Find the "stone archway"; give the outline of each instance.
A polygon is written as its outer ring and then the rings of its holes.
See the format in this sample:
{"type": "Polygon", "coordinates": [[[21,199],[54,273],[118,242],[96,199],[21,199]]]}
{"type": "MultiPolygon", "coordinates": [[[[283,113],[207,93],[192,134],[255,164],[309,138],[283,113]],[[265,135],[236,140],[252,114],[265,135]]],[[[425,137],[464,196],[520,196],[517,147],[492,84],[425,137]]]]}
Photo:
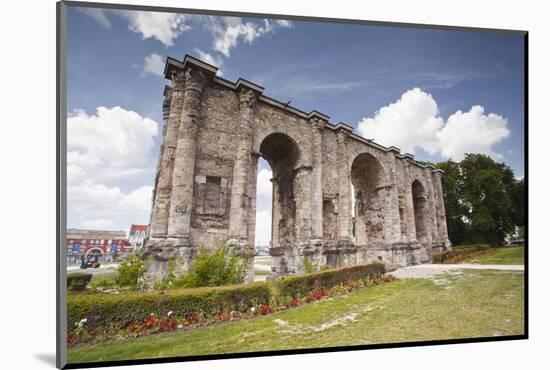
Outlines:
{"type": "Polygon", "coordinates": [[[273,172],[272,185],[272,222],[271,253],[273,257],[272,267],[276,273],[284,273],[296,271],[297,263],[287,251],[293,251],[298,243],[298,239],[300,231],[299,222],[296,221],[300,206],[299,197],[302,192],[300,179],[302,168],[297,166],[300,158],[300,151],[295,141],[287,135],[282,133],[272,133],[264,138],[260,145],[260,154],[269,164],[273,172]]]}
{"type": "Polygon", "coordinates": [[[373,156],[367,153],[361,153],[353,160],[351,168],[351,181],[354,190],[355,206],[355,244],[358,248],[376,245],[384,242],[384,201],[383,196],[380,192],[383,181],[383,168],[377,159],[373,156]]]}
{"type": "MultiPolygon", "coordinates": [[[[172,82],[164,89],[163,118],[163,134],[155,180],[150,235],[145,244],[145,255],[160,265],[173,258],[183,257],[182,273],[187,271],[199,246],[214,248],[221,245],[230,246],[232,251],[243,255],[254,252],[255,230],[257,170],[259,156],[264,156],[273,170],[272,270],[276,276],[303,272],[305,259],[310,258],[319,269],[325,263],[335,266],[346,266],[380,260],[392,267],[418,263],[418,250],[431,251],[433,239],[446,248],[450,247],[445,223],[440,171],[430,164],[417,162],[411,154],[402,154],[398,148],[384,146],[355,134],[352,127],[342,122],[331,124],[329,116],[314,110],[308,113],[265,95],[263,87],[243,79],[232,82],[216,76],[217,68],[187,55],[182,62],[168,57],[164,76],[172,82]],[[358,200],[355,207],[358,216],[355,239],[352,236],[352,201],[354,197],[358,200]]],[[[151,269],[151,278],[160,278],[164,271],[151,269]]],[[[249,270],[251,279],[253,268],[251,264],[249,270]]]]}

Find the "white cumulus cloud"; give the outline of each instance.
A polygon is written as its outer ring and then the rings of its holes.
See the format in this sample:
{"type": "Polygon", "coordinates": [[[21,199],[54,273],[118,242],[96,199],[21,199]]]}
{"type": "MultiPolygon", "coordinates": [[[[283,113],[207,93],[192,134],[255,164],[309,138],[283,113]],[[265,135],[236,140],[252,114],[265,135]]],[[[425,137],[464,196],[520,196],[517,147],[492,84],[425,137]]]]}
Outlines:
{"type": "Polygon", "coordinates": [[[404,93],[397,101],[381,108],[375,113],[374,117],[364,118],[358,123],[358,134],[387,146],[392,145],[398,147],[404,152],[414,153],[416,149],[421,148],[432,155],[439,154],[444,157],[458,161],[462,159],[466,153],[480,153],[489,155],[497,160],[502,160],[502,155],[491,148],[499,142],[509,136],[506,119],[494,113],[486,115],[482,106],[473,106],[470,111],[465,113],[458,111],[446,120],[440,116],[437,103],[431,95],[418,88],[414,88],[404,93]]]}
{"type": "Polygon", "coordinates": [[[279,27],[288,28],[291,26],[290,21],[272,21],[265,19],[261,22],[257,22],[249,21],[243,22],[242,18],[234,17],[210,17],[209,28],[213,36],[213,49],[230,58],[231,49],[237,46],[239,42],[245,42],[251,45],[256,39],[273,32],[279,27]]]}
{"type": "Polygon", "coordinates": [[[67,177],[68,221],[69,227],[126,229],[132,223],[144,223],[148,221],[151,199],[154,159],[155,138],[158,134],[158,126],[156,122],[135,112],[117,106],[112,108],[98,107],[95,114],[90,115],[79,109],[69,116],[67,124],[67,177]]]}
{"type": "Polygon", "coordinates": [[[128,21],[128,28],[132,31],[140,34],[143,39],[153,38],[156,39],[168,47],[174,45],[174,41],[178,36],[187,31],[191,30],[191,26],[187,24],[185,16],[181,14],[158,12],[132,11],[125,11],[121,13],[128,21]]]}
{"type": "Polygon", "coordinates": [[[143,71],[143,75],[149,74],[158,76],[163,77],[164,73],[165,60],[160,54],[153,53],[145,57],[144,62],[143,71]]]}
{"type": "Polygon", "coordinates": [[[473,106],[469,112],[464,112],[458,111],[449,117],[447,123],[444,128],[437,133],[437,137],[441,145],[441,154],[445,157],[457,160],[463,159],[464,153],[479,153],[488,155],[497,160],[503,160],[502,154],[494,152],[492,148],[494,144],[498,143],[509,136],[510,131],[507,127],[507,119],[493,113],[486,115],[483,107],[479,106],[473,106]]]}

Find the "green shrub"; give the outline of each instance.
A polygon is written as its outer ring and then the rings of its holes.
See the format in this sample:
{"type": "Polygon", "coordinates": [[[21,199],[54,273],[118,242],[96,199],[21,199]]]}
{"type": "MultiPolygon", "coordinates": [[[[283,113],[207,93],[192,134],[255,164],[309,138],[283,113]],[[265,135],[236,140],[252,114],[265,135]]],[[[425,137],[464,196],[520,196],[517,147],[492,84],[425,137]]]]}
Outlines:
{"type": "Polygon", "coordinates": [[[244,283],[247,271],[247,258],[240,258],[236,256],[231,256],[226,248],[224,247],[209,251],[201,247],[197,258],[193,260],[189,274],[180,278],[176,285],[190,288],[209,286],[209,287],[244,283]]]}
{"type": "Polygon", "coordinates": [[[81,272],[72,273],[67,275],[67,287],[69,291],[81,291],[86,289],[86,287],[92,278],[92,274],[88,273],[81,272]]]}
{"type": "Polygon", "coordinates": [[[143,279],[147,269],[146,263],[139,256],[133,255],[122,260],[116,270],[115,279],[115,283],[120,287],[127,287],[132,289],[137,290],[144,288],[144,283],[143,279]]]}
{"type": "Polygon", "coordinates": [[[314,290],[323,289],[329,289],[337,285],[351,281],[378,277],[384,274],[385,268],[383,263],[378,262],[365,265],[360,265],[338,269],[330,270],[295,276],[288,276],[276,281],[278,291],[280,296],[296,298],[304,295],[314,290]]]}
{"type": "Polygon", "coordinates": [[[309,257],[304,257],[304,268],[306,273],[312,273],[318,270],[316,268],[315,266],[309,257]]]}
{"type": "Polygon", "coordinates": [[[230,255],[226,247],[222,247],[209,251],[202,247],[199,250],[199,256],[193,260],[190,271],[187,275],[175,275],[177,260],[169,260],[166,275],[162,280],[154,283],[153,288],[157,290],[161,289],[176,288],[194,288],[206,286],[219,286],[241,284],[245,281],[248,263],[250,256],[240,257],[230,255]]]}
{"type": "Polygon", "coordinates": [[[212,316],[233,310],[244,312],[249,310],[253,306],[270,303],[272,296],[271,284],[264,282],[243,285],[220,287],[209,287],[190,289],[172,289],[164,291],[134,292],[127,292],[123,294],[87,294],[69,296],[67,300],[67,312],[68,328],[73,327],[75,323],[85,318],[88,325],[108,327],[122,327],[134,321],[144,321],[151,313],[166,315],[170,310],[176,317],[183,317],[196,313],[202,313],[208,316],[212,316]]]}

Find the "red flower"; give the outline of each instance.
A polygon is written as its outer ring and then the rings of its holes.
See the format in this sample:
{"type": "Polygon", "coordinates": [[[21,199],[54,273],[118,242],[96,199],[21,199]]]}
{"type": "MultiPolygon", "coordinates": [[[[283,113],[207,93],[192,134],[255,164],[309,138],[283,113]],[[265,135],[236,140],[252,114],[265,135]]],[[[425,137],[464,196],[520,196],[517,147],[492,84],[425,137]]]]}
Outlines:
{"type": "Polygon", "coordinates": [[[260,304],[259,308],[259,312],[261,315],[265,315],[273,312],[273,308],[268,305],[260,304]]]}
{"type": "Polygon", "coordinates": [[[157,320],[155,316],[154,315],[150,315],[152,316],[149,316],[145,322],[145,326],[148,327],[152,326],[157,320]]]}

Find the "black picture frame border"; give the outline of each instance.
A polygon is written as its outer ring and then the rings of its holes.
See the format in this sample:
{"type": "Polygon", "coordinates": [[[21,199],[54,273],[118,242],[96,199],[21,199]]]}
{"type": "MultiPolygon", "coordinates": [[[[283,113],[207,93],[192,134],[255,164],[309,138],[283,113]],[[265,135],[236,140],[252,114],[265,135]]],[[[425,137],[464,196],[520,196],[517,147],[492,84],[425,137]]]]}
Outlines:
{"type": "Polygon", "coordinates": [[[168,363],[287,355],[397,348],[508,341],[517,340],[525,340],[529,338],[529,252],[528,241],[529,237],[528,214],[529,185],[528,178],[529,168],[528,164],[529,100],[528,45],[529,31],[521,30],[455,26],[428,24],[393,22],[281,14],[228,11],[140,5],[74,1],[63,0],[56,3],[56,126],[57,133],[56,148],[56,237],[57,245],[56,258],[56,367],[60,369],[69,369],[168,363]],[[354,24],[397,27],[476,32],[485,32],[520,35],[524,40],[524,177],[525,185],[524,202],[525,206],[524,291],[524,335],[519,335],[403,342],[344,346],[250,352],[155,358],[127,360],[67,363],[67,354],[66,337],[67,327],[66,250],[65,246],[66,234],[66,168],[67,80],[67,7],[81,7],[120,10],[146,11],[257,18],[281,19],[299,21],[354,24]]]}

